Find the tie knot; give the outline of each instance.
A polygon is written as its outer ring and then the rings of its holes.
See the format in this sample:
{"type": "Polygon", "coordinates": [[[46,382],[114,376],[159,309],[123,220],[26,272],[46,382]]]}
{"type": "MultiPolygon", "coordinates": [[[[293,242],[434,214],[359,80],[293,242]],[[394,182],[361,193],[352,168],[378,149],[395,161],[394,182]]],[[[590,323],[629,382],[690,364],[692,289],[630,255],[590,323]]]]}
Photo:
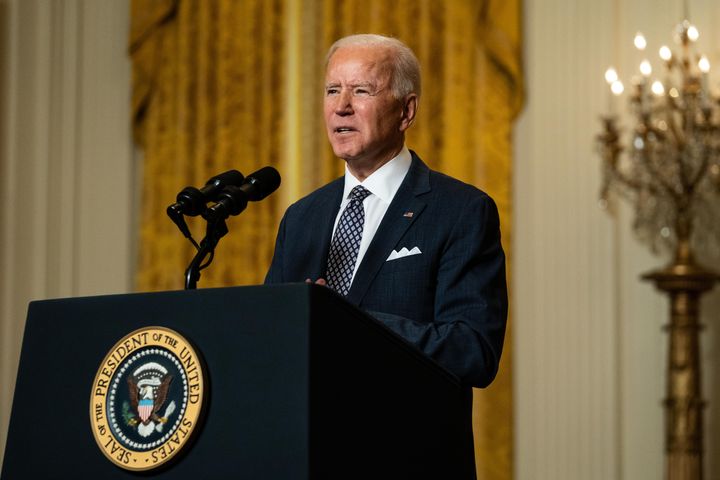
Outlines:
{"type": "Polygon", "coordinates": [[[363,202],[365,198],[371,194],[371,192],[361,185],[358,185],[352,189],[349,195],[350,200],[355,200],[359,202],[363,202]]]}

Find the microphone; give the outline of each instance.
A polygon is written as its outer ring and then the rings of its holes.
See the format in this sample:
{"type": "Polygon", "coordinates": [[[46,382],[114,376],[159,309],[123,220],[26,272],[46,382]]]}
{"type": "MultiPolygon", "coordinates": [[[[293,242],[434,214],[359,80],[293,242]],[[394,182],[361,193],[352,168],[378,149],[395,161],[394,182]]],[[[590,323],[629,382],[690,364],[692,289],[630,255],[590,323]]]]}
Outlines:
{"type": "Polygon", "coordinates": [[[246,177],[244,182],[241,186],[230,185],[226,186],[219,194],[216,200],[216,204],[209,208],[203,213],[203,217],[209,220],[215,220],[224,219],[232,215],[237,215],[243,211],[247,206],[248,201],[260,201],[275,191],[279,186],[281,182],[281,177],[276,169],[268,166],[261,169],[253,173],[246,177]]]}
{"type": "Polygon", "coordinates": [[[236,170],[230,170],[210,178],[206,183],[205,186],[200,189],[190,186],[186,187],[177,195],[176,202],[168,207],[168,213],[172,218],[171,211],[175,214],[182,214],[190,216],[196,216],[202,213],[205,209],[207,202],[216,200],[218,195],[226,186],[233,185],[241,185],[244,179],[243,175],[236,170]]]}
{"type": "Polygon", "coordinates": [[[241,185],[244,179],[243,175],[238,170],[229,170],[211,178],[206,182],[205,186],[200,189],[190,186],[184,188],[176,197],[176,203],[174,203],[167,208],[167,214],[178,227],[186,238],[191,238],[191,234],[182,215],[196,216],[202,213],[206,208],[207,202],[216,200],[218,195],[226,186],[233,185],[241,185]]]}

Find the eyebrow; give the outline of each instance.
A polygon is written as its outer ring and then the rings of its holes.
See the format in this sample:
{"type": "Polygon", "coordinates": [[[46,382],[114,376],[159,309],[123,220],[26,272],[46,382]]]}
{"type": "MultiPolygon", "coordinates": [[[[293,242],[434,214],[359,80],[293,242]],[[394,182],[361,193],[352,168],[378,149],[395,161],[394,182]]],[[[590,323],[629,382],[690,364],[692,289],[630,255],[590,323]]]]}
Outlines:
{"type": "MultiPolygon", "coordinates": [[[[369,87],[376,88],[376,84],[369,82],[359,82],[361,83],[356,83],[348,85],[349,88],[365,87],[369,87]]],[[[341,86],[341,84],[336,82],[332,83],[329,83],[325,85],[325,89],[329,88],[341,86]]]]}

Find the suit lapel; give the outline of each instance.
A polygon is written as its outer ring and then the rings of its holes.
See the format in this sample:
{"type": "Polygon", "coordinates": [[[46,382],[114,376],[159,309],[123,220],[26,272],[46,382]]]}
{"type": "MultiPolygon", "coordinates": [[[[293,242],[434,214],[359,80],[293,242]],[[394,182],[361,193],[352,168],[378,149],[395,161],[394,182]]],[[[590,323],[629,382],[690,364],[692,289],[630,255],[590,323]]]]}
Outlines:
{"type": "Polygon", "coordinates": [[[368,248],[356,273],[346,299],[355,305],[359,305],[372,282],[390,253],[410,226],[420,216],[426,205],[418,196],[430,191],[428,167],[412,152],[413,160],[407,175],[388,208],[371,243],[368,248]],[[407,212],[412,212],[412,216],[405,216],[407,212]]]}
{"type": "Polygon", "coordinates": [[[308,274],[313,281],[319,278],[325,278],[326,272],[325,273],[334,222],[339,210],[342,194],[344,187],[344,178],[339,178],[330,185],[326,192],[316,198],[315,202],[310,209],[311,215],[306,220],[306,224],[310,229],[314,224],[319,230],[316,235],[310,231],[307,237],[312,241],[320,241],[315,245],[311,245],[305,251],[310,252],[311,256],[308,260],[309,272],[308,274]]]}

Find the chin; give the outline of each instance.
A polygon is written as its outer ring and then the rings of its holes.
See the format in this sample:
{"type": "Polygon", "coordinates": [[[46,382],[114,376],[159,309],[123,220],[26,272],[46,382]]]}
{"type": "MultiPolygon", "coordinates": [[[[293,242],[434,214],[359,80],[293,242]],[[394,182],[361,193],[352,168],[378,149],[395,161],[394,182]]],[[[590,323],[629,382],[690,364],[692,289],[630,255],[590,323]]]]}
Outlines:
{"type": "Polygon", "coordinates": [[[354,159],[360,155],[359,152],[350,149],[344,148],[333,148],[333,153],[334,151],[335,156],[346,161],[350,161],[354,159]]]}

